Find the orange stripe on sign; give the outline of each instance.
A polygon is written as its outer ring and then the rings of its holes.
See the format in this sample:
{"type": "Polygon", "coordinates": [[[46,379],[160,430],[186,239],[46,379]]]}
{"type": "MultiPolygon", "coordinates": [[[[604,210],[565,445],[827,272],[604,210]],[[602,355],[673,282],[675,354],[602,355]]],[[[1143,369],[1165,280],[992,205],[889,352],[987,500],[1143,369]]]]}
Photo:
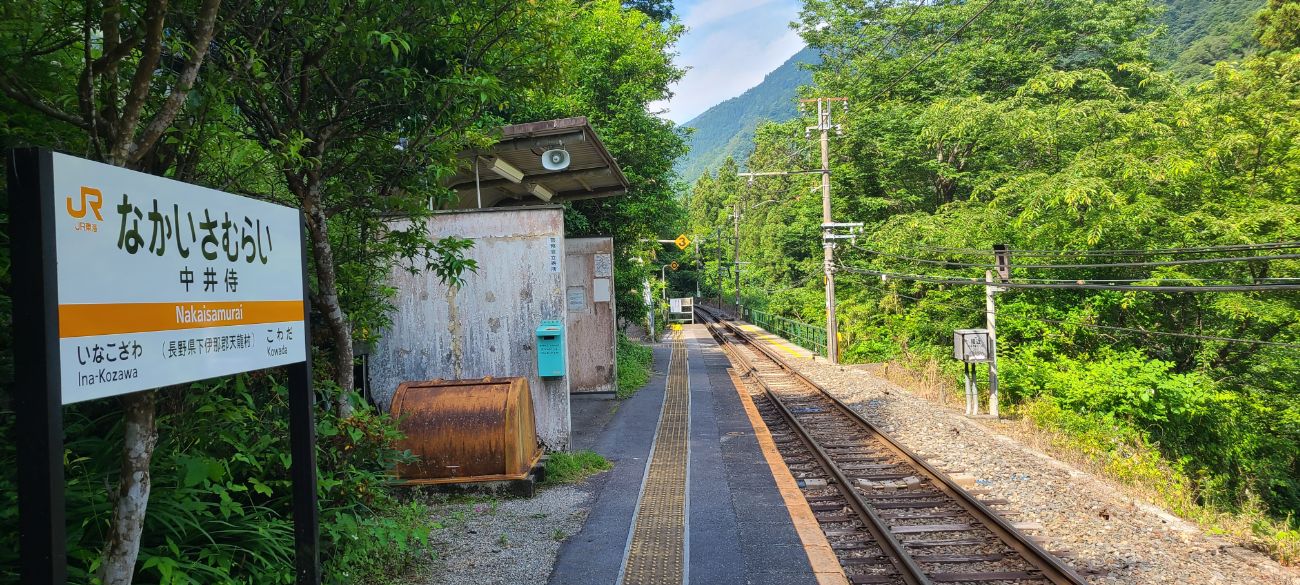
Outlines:
{"type": "Polygon", "coordinates": [[[304,317],[303,301],[243,301],[238,302],[158,303],[78,304],[59,305],[59,335],[63,338],[204,328],[281,322],[303,321],[304,317]]]}

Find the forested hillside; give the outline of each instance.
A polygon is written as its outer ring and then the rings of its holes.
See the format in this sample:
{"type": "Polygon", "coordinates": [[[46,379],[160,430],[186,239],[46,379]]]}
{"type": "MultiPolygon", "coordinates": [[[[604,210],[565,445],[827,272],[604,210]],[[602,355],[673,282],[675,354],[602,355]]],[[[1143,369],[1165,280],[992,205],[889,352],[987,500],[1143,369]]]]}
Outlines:
{"type": "MultiPolygon", "coordinates": [[[[754,129],[764,121],[783,122],[796,114],[794,102],[799,87],[811,81],[811,73],[797,64],[816,64],[821,61],[818,52],[812,48],[806,48],[771,73],[758,85],[741,95],[719,103],[682,126],[695,129],[689,141],[690,151],[677,162],[677,170],[684,179],[692,181],[706,172],[717,169],[728,156],[742,161],[752,153],[754,129]]],[[[1158,64],[1180,78],[1202,80],[1211,77],[1214,63],[1241,58],[1256,47],[1253,18],[1265,0],[1156,0],[1164,9],[1158,21],[1167,31],[1152,44],[1152,53],[1158,64]]]]}
{"type": "Polygon", "coordinates": [[[1155,44],[1155,57],[1168,64],[1170,71],[1178,76],[1191,79],[1206,79],[1211,76],[1214,64],[1226,60],[1236,60],[1258,47],[1252,34],[1256,28],[1252,17],[1265,5],[1265,0],[1163,0],[1166,7],[1160,21],[1167,29],[1165,36],[1155,44]]]}
{"type": "MultiPolygon", "coordinates": [[[[951,359],[952,330],[985,324],[983,278],[994,262],[993,244],[1012,247],[1012,287],[997,296],[1000,385],[1009,413],[1054,433],[1060,446],[1082,454],[1117,479],[1141,487],[1162,505],[1294,561],[1300,552],[1300,258],[1300,2],[1273,0],[1248,30],[1258,49],[1239,63],[1220,63],[1202,83],[1165,70],[1155,57],[1163,16],[1146,0],[1051,1],[1034,3],[807,0],[799,23],[806,42],[824,56],[809,95],[848,97],[848,111],[834,110],[844,136],[831,136],[834,220],[866,223],[859,240],[838,246],[839,320],[845,362],[889,361],[942,373],[954,391],[959,367],[951,359]]],[[[821,206],[815,176],[763,177],[747,185],[728,161],[696,182],[690,198],[692,233],[712,234],[700,251],[707,275],[721,274],[738,244],[746,304],[814,324],[824,323],[821,206]],[[744,210],[736,244],[731,238],[734,209],[744,210]]],[[[803,133],[811,118],[760,126],[747,167],[766,169],[817,169],[817,147],[803,133]]],[[[1186,37],[1221,30],[1207,19],[1193,19],[1174,32],[1186,37]]],[[[731,278],[706,278],[706,294],[733,295],[731,278]]],[[[1242,12],[1216,3],[1226,24],[1242,12]]],[[[1180,2],[1189,11],[1211,3],[1180,2]]]]}
{"type": "Polygon", "coordinates": [[[811,81],[811,72],[801,65],[819,63],[818,53],[810,49],[803,49],[766,76],[762,82],[741,95],[717,104],[682,126],[694,129],[688,143],[690,150],[677,164],[677,169],[682,178],[691,182],[710,169],[716,169],[727,157],[746,158],[752,151],[752,139],[755,130],[760,123],[767,121],[784,121],[793,118],[797,111],[794,100],[797,88],[811,81]]]}

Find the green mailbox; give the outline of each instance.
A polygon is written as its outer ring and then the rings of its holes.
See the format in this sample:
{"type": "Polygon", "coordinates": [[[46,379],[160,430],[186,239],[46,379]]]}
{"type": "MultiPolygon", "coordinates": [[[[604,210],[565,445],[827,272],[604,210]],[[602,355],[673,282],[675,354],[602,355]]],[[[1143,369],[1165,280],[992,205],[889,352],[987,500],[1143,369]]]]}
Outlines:
{"type": "Polygon", "coordinates": [[[559,320],[543,320],[536,330],[536,338],[538,373],[542,378],[557,377],[562,377],[566,375],[565,362],[566,355],[564,333],[564,322],[559,320]]]}

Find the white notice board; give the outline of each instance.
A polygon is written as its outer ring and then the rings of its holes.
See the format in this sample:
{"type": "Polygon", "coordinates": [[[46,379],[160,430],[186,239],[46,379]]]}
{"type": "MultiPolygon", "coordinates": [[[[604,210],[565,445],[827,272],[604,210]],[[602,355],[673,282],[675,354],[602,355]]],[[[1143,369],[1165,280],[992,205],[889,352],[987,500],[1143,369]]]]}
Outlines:
{"type": "Polygon", "coordinates": [[[299,211],[291,208],[55,153],[52,177],[55,238],[60,369],[64,404],[304,361],[303,253],[299,211]]]}

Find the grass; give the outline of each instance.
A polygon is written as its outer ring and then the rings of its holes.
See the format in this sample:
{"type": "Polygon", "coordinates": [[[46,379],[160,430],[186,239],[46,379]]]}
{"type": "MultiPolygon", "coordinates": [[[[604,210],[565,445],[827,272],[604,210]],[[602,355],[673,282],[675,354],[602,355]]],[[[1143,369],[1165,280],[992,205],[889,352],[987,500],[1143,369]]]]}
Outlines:
{"type": "Polygon", "coordinates": [[[590,450],[568,453],[562,452],[550,454],[546,462],[546,484],[565,484],[581,482],[590,476],[611,469],[613,465],[606,458],[590,450]]]}
{"type": "Polygon", "coordinates": [[[1156,447],[1146,442],[1135,430],[1108,423],[1086,415],[1062,409],[1048,399],[1036,399],[1015,408],[1018,414],[1050,436],[1051,451],[1064,452],[1078,463],[1131,488],[1141,496],[1200,526],[1211,534],[1225,535],[1271,556],[1285,566],[1300,563],[1300,531],[1294,529],[1289,521],[1271,518],[1257,497],[1242,502],[1237,510],[1225,510],[1203,503],[1197,494],[1194,481],[1163,456],[1156,447]]]}
{"type": "Polygon", "coordinates": [[[649,381],[653,358],[652,351],[649,347],[633,342],[620,332],[617,341],[617,386],[616,390],[618,399],[625,399],[631,396],[649,381]]]}
{"type": "MultiPolygon", "coordinates": [[[[1290,521],[1271,518],[1258,500],[1243,502],[1237,510],[1224,510],[1200,502],[1192,479],[1182,472],[1134,429],[1112,424],[1061,408],[1048,399],[1037,399],[1008,407],[1009,414],[1032,426],[1045,444],[1037,445],[1057,457],[1123,484],[1131,494],[1160,506],[1178,516],[1195,523],[1211,534],[1227,535],[1239,542],[1269,555],[1284,565],[1300,564],[1300,533],[1290,521]]],[[[954,393],[961,383],[933,360],[905,353],[886,363],[880,375],[924,398],[956,405],[962,398],[954,393]]]]}

